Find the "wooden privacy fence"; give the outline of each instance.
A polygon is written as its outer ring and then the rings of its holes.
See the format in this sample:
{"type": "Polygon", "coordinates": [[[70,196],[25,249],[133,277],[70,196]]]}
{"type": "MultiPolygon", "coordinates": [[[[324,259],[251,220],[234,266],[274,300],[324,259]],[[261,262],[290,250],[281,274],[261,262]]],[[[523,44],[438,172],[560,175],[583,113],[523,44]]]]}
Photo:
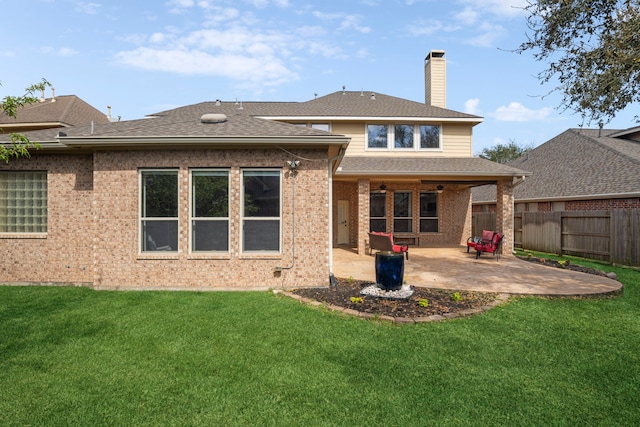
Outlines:
{"type": "MultiPolygon", "coordinates": [[[[514,245],[519,248],[550,253],[571,255],[631,266],[640,266],[640,209],[627,209],[625,210],[538,212],[515,212],[514,217],[514,245]]],[[[472,219],[473,235],[479,235],[483,229],[495,229],[495,213],[474,213],[472,219]]]]}

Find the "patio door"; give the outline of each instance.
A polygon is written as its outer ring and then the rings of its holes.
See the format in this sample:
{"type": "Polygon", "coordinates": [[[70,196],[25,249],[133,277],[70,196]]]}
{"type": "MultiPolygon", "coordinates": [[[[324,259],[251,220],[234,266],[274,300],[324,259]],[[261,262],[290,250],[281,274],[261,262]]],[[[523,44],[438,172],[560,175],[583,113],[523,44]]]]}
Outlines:
{"type": "Polygon", "coordinates": [[[337,244],[350,244],[349,235],[350,235],[349,228],[349,200],[338,200],[338,217],[337,244]]]}

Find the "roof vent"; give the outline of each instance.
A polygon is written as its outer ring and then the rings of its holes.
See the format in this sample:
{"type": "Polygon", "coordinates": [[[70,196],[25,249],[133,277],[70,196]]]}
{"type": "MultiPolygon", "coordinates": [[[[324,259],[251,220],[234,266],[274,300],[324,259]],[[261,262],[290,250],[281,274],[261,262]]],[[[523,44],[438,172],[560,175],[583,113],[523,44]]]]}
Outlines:
{"type": "Polygon", "coordinates": [[[375,93],[371,93],[370,98],[371,100],[375,100],[376,99],[376,95],[375,93]]]}
{"type": "Polygon", "coordinates": [[[227,121],[227,119],[226,115],[222,114],[212,113],[206,113],[201,116],[201,122],[205,124],[209,124],[222,123],[227,121]]]}

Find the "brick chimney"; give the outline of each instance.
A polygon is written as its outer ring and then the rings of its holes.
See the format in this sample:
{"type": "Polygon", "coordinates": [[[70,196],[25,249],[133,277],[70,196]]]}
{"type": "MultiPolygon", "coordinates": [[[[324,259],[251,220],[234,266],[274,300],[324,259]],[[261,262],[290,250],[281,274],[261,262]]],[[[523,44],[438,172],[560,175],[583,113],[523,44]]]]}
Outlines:
{"type": "Polygon", "coordinates": [[[441,50],[432,50],[425,59],[425,103],[428,105],[432,105],[437,107],[446,108],[446,66],[445,51],[441,50]]]}

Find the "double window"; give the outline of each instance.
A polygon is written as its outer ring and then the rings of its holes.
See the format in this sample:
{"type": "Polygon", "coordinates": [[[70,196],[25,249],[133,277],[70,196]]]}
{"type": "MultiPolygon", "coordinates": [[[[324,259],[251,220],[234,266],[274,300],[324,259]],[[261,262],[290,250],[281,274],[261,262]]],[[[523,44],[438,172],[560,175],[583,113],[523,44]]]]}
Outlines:
{"type": "Polygon", "coordinates": [[[242,252],[280,252],[281,220],[281,170],[254,170],[248,169],[242,171],[242,208],[241,212],[242,234],[242,252]]]}
{"type": "Polygon", "coordinates": [[[367,124],[367,149],[374,149],[399,150],[436,150],[441,148],[441,126],[433,125],[395,124],[391,125],[385,124],[367,124]]]}
{"type": "Polygon", "coordinates": [[[177,252],[178,246],[178,170],[144,170],[140,172],[141,186],[141,243],[142,251],[166,251],[177,252]]]}
{"type": "Polygon", "coordinates": [[[42,233],[47,232],[47,171],[1,171],[0,176],[0,233],[42,233]]]}
{"type": "Polygon", "coordinates": [[[191,248],[193,252],[228,252],[229,248],[229,170],[192,170],[191,175],[191,207],[190,211],[191,239],[191,248]]]}

